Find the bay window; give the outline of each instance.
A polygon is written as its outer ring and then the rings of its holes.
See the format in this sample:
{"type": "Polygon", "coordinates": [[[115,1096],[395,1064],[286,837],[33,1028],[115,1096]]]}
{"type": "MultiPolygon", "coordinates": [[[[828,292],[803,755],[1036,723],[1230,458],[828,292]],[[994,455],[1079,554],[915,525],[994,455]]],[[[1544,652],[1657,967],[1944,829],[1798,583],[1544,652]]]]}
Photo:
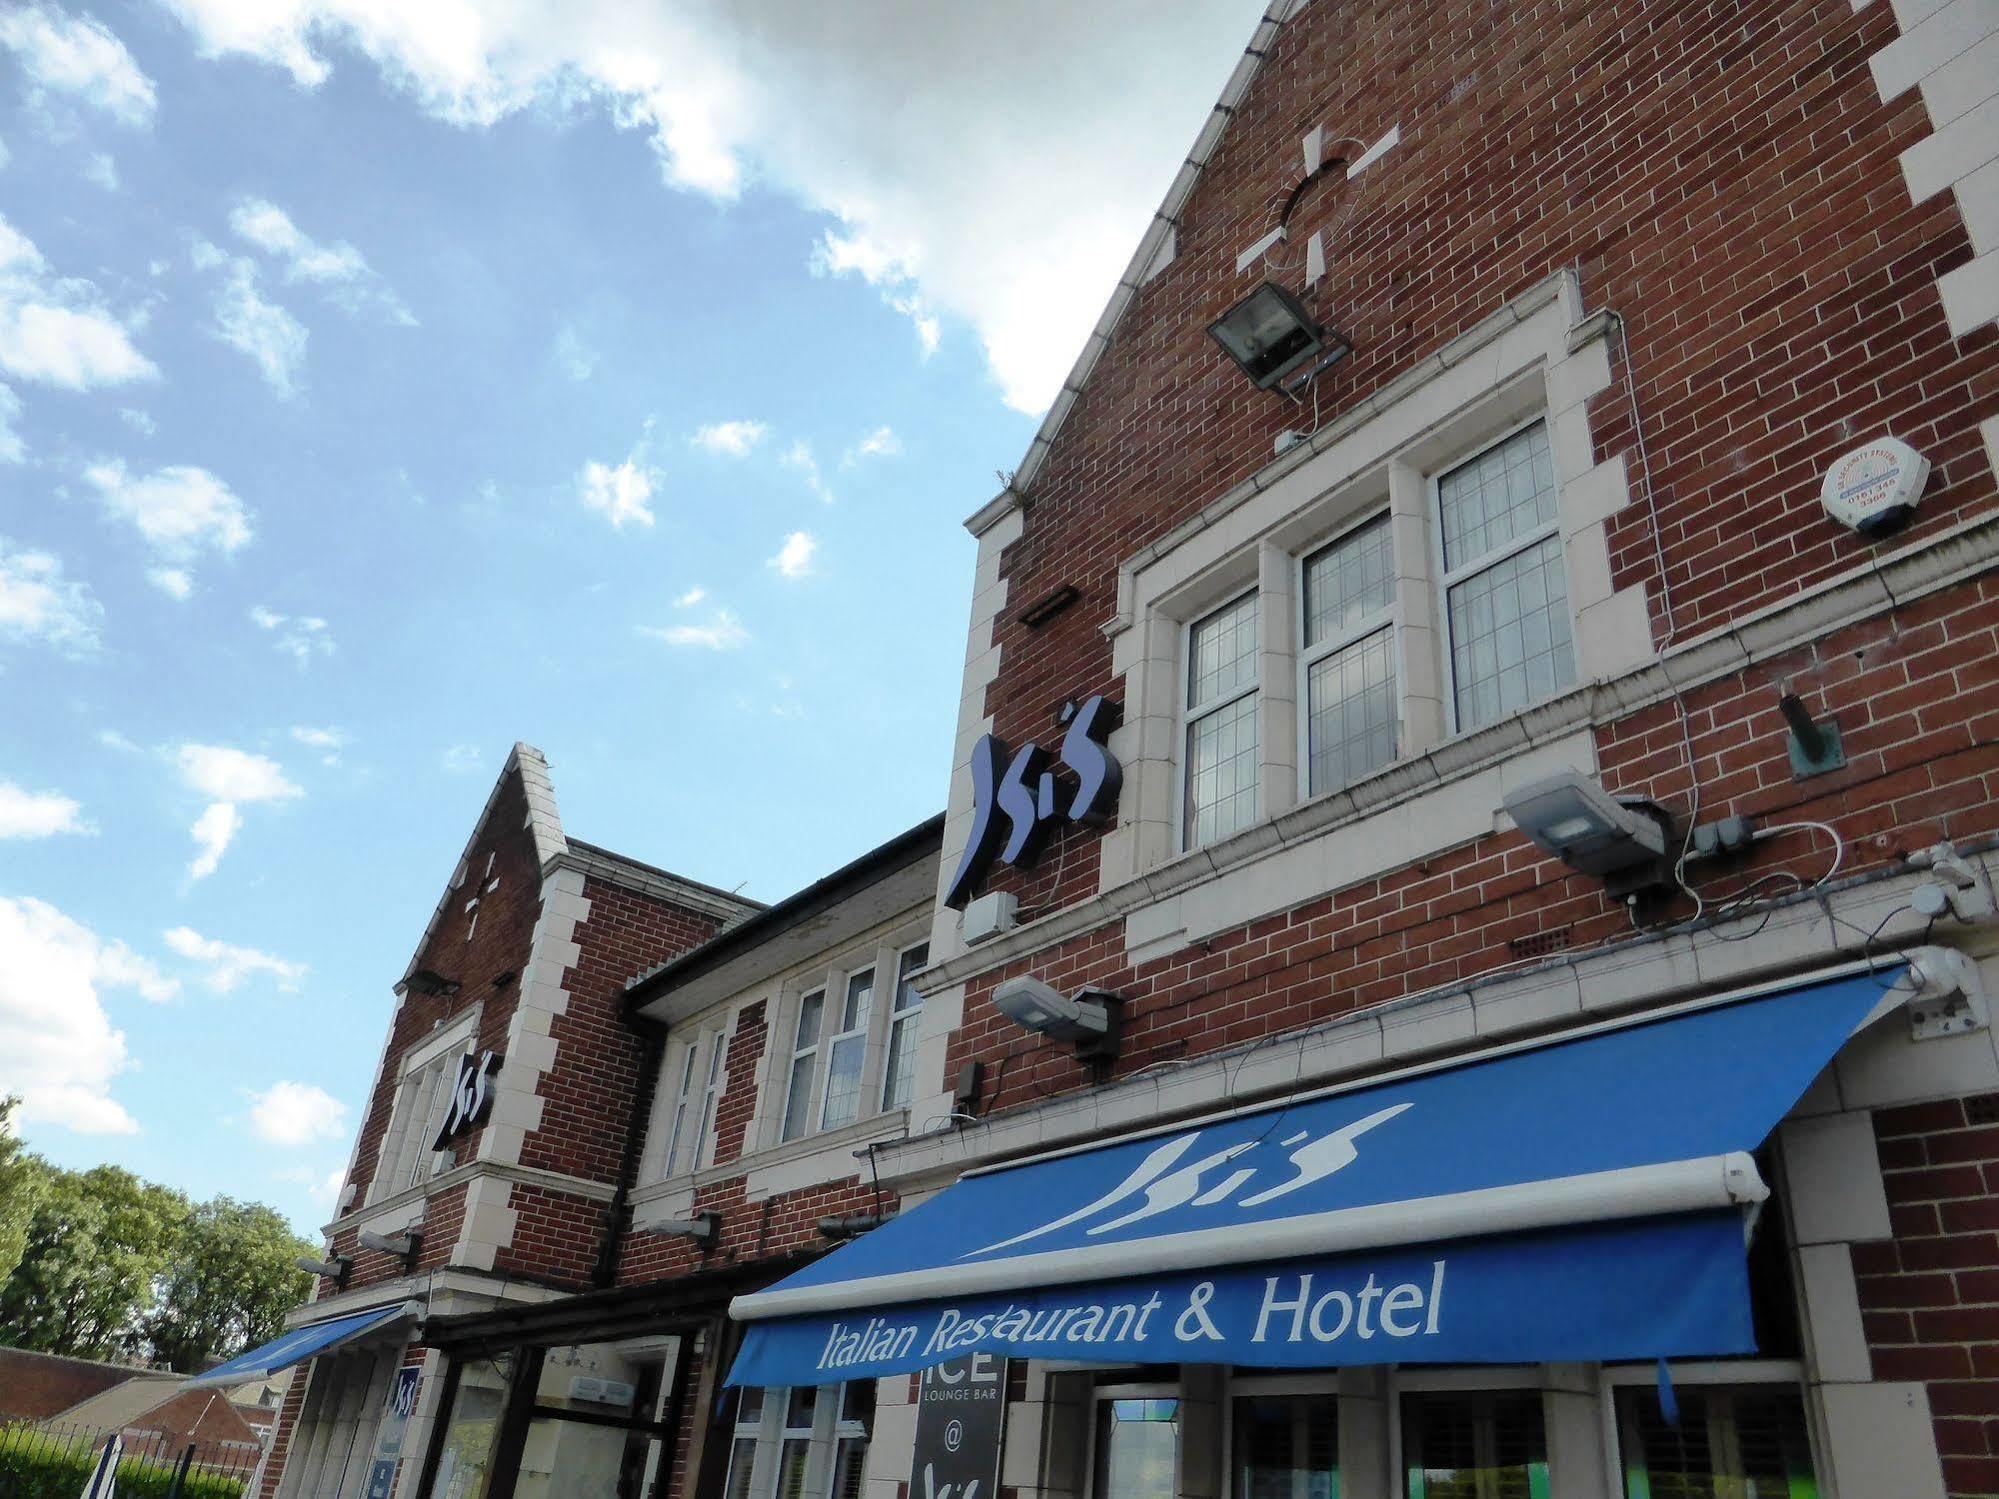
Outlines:
{"type": "Polygon", "coordinates": [[[859,1499],[875,1411],[875,1384],[864,1380],[842,1385],[740,1390],[733,1428],[728,1473],[723,1492],[730,1499],[859,1499]]]}

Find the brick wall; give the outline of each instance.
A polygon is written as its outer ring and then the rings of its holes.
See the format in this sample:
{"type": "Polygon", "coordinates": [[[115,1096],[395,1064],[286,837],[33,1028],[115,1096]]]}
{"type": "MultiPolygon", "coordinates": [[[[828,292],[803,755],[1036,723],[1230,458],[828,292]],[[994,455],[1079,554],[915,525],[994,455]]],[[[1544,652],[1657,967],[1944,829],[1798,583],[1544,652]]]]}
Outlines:
{"type": "Polygon", "coordinates": [[[1982,1095],[1877,1111],[1874,1122],[1895,1237],[1853,1247],[1852,1254],[1875,1379],[1926,1382],[1948,1491],[1953,1499],[1999,1495],[1999,1295],[1999,1125],[1999,1095],[1982,1095]]]}
{"type": "Polygon", "coordinates": [[[264,1461],[257,1499],[272,1499],[281,1480],[291,1443],[304,1402],[313,1366],[309,1363],[298,1368],[291,1380],[279,1409],[274,1431],[264,1461]]]}
{"type": "MultiPolygon", "coordinates": [[[[1329,275],[1305,300],[1355,345],[1317,384],[1321,412],[1341,413],[1555,270],[1576,268],[1589,304],[1623,316],[1680,639],[1860,562],[1866,550],[1822,515],[1816,496],[1828,461],[1863,439],[1892,429],[1936,464],[1913,536],[1934,535],[1995,501],[1994,479],[1975,422],[1999,401],[1999,333],[1949,337],[1934,278],[1972,253],[1950,194],[1912,208],[1896,159],[1930,129],[1915,94],[1884,106],[1866,62],[1896,32],[1889,6],[1801,0],[1745,8],[1729,0],[1449,1],[1423,7],[1313,3],[1282,28],[1181,216],[1174,263],[1137,292],[1033,483],[1024,532],[1002,560],[1015,606],[1074,584],[1083,601],[1036,630],[1004,614],[994,627],[1002,665],[985,704],[1009,744],[1051,733],[1050,708],[1076,693],[1116,690],[1101,626],[1113,612],[1117,564],[1262,467],[1280,430],[1304,424],[1299,407],[1251,387],[1208,340],[1205,327],[1254,285],[1234,257],[1271,227],[1271,205],[1296,183],[1300,136],[1315,123],[1367,143],[1399,124],[1401,143],[1350,183],[1336,172],[1307,189],[1291,221],[1294,251],[1313,230],[1330,228],[1329,275]]],[[[1001,868],[991,881],[1040,911],[1096,889],[1099,839],[1076,830],[1058,836],[1033,873],[1001,868]]],[[[1663,633],[1649,512],[1641,497],[1609,523],[1614,587],[1650,581],[1655,633],[1663,633]]],[[[1600,459],[1624,454],[1635,490],[1642,474],[1619,352],[1614,385],[1590,407],[1600,459]]]]}
{"type": "Polygon", "coordinates": [[[0,1422],[17,1419],[38,1420],[51,1416],[146,1371],[142,1368],[0,1347],[0,1422]]]}
{"type": "MultiPolygon", "coordinates": [[[[393,1020],[385,1068],[362,1117],[354,1178],[357,1206],[365,1197],[394,1108],[402,1054],[432,1034],[438,1025],[483,1004],[475,1048],[502,1050],[518,994],[518,976],[526,965],[540,905],[540,872],[533,841],[524,826],[528,805],[518,770],[508,773],[475,846],[467,856],[464,886],[448,892],[436,928],[419,952],[415,967],[432,971],[460,986],[454,995],[408,993],[393,1020]],[[475,896],[480,903],[472,913],[464,908],[475,896]]],[[[457,1143],[459,1160],[469,1160],[476,1147],[477,1131],[457,1143]]]]}

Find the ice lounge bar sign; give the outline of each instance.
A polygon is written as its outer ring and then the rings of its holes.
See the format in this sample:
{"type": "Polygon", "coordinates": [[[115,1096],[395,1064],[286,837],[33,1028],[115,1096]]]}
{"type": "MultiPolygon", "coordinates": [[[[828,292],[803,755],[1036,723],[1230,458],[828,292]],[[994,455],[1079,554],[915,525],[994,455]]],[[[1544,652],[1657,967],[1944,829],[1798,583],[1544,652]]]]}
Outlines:
{"type": "Polygon", "coordinates": [[[980,1354],[936,1364],[923,1371],[919,1387],[915,1440],[909,1491],[913,1499],[994,1499],[998,1491],[1005,1404],[1006,1360],[991,1355],[980,1354]]]}

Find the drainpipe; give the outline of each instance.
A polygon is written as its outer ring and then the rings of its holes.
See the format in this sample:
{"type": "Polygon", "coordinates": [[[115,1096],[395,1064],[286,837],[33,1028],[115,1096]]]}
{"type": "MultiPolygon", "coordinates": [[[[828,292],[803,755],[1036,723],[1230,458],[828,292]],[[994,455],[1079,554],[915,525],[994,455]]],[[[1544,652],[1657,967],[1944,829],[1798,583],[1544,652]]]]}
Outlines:
{"type": "Polygon", "coordinates": [[[638,1033],[642,1048],[636,1088],[632,1101],[614,1196],[605,1212],[605,1229],[591,1283],[602,1290],[615,1284],[618,1262],[628,1223],[630,1193],[638,1166],[640,1147],[661,1068],[668,1030],[661,1022],[627,1012],[626,1022],[638,1033]]]}

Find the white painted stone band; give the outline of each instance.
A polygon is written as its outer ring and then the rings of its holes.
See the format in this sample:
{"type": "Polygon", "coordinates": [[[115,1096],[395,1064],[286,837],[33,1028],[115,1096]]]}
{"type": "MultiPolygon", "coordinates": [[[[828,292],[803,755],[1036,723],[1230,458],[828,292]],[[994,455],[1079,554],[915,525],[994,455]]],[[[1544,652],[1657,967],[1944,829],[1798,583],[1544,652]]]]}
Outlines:
{"type": "Polygon", "coordinates": [[[1574,1225],[1717,1209],[1763,1202],[1770,1194],[1749,1154],[1739,1152],[1298,1216],[1271,1223],[1241,1224],[1117,1243],[930,1268],[825,1285],[751,1293],[731,1302],[731,1318],[751,1320],[954,1298],[1021,1288],[1183,1272],[1220,1266],[1350,1252],[1574,1225]]]}

